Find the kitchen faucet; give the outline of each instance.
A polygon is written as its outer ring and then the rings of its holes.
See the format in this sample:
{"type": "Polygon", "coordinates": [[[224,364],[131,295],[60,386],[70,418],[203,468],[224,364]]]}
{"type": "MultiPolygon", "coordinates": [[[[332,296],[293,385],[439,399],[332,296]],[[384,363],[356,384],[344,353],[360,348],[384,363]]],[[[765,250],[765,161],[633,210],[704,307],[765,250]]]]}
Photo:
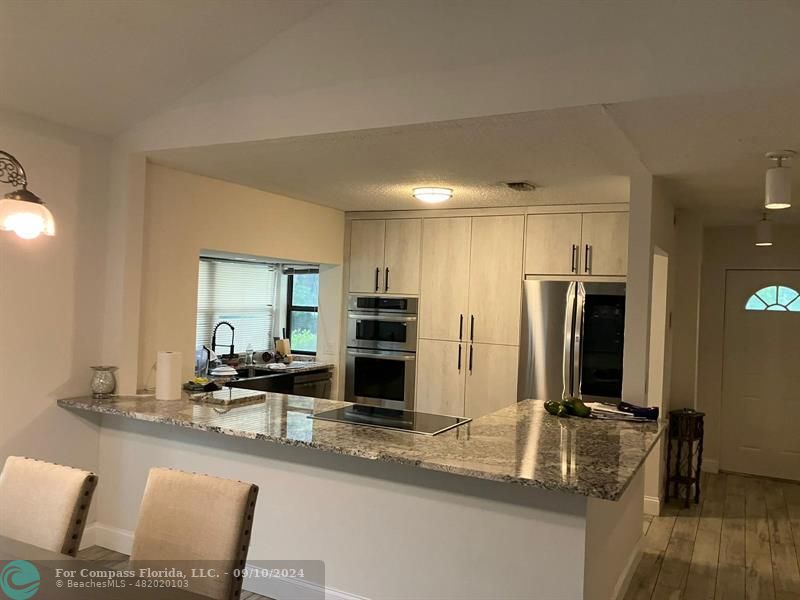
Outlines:
{"type": "Polygon", "coordinates": [[[234,346],[235,328],[230,322],[226,321],[221,321],[216,324],[213,330],[212,337],[211,348],[212,352],[216,353],[217,342],[216,341],[217,331],[220,326],[225,325],[229,327],[231,331],[231,342],[228,346],[229,350],[229,354],[234,354],[234,346]]]}

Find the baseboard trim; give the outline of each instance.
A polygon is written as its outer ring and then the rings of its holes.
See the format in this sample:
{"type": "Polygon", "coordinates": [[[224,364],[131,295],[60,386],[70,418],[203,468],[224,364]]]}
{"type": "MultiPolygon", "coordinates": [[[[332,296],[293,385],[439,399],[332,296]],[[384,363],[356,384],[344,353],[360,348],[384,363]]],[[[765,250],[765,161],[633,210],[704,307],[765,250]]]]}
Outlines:
{"type": "Polygon", "coordinates": [[[130,555],[133,544],[133,532],[126,530],[97,523],[94,524],[95,536],[95,544],[102,547],[124,554],[130,555]]]}
{"type": "MultiPolygon", "coordinates": [[[[272,598],[323,597],[327,600],[369,600],[368,598],[303,580],[282,580],[267,578],[245,578],[243,588],[247,591],[253,592],[272,598]]],[[[86,527],[82,541],[81,548],[97,545],[123,554],[130,555],[133,543],[133,532],[95,522],[86,527]]],[[[247,563],[251,570],[261,569],[259,565],[247,563]]]]}
{"type": "Polygon", "coordinates": [[[719,473],[719,461],[716,459],[704,459],[701,468],[702,471],[712,473],[714,474],[719,473]]]}
{"type": "Polygon", "coordinates": [[[644,498],[644,504],[643,509],[645,514],[653,516],[660,516],[660,511],[661,501],[660,497],[649,496],[645,495],[644,498]]]}
{"type": "Polygon", "coordinates": [[[644,538],[641,536],[638,542],[615,586],[613,595],[612,596],[613,600],[621,600],[625,597],[636,569],[642,556],[644,545],[644,538]]]}

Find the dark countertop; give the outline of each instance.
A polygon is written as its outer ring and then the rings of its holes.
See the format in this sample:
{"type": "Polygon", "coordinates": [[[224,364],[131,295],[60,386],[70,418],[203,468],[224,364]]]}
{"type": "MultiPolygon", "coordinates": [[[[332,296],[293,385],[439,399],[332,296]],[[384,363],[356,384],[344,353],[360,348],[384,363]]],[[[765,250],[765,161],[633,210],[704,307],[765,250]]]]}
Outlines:
{"type": "Polygon", "coordinates": [[[547,414],[540,400],[526,400],[474,420],[468,424],[432,437],[368,427],[310,419],[306,415],[347,405],[343,402],[280,394],[267,393],[265,402],[223,409],[187,400],[161,401],[151,396],[120,397],[104,400],[83,397],[58,400],[58,405],[64,408],[125,417],[137,420],[161,423],[237,437],[312,448],[339,454],[408,465],[470,477],[571,493],[608,500],[619,499],[664,430],[664,423],[637,423],[570,418],[562,419],[547,414]]]}

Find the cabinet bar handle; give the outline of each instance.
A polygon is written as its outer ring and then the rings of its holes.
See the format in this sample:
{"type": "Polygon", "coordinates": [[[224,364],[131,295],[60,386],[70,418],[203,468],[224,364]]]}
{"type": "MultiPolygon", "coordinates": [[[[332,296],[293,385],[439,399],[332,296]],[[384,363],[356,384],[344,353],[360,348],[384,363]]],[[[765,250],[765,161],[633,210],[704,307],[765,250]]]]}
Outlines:
{"type": "Polygon", "coordinates": [[[474,329],[475,319],[474,315],[471,315],[470,330],[470,341],[474,341],[474,329]]]}
{"type": "Polygon", "coordinates": [[[460,373],[462,366],[462,346],[460,343],[458,346],[458,370],[460,373]]]}
{"type": "Polygon", "coordinates": [[[571,263],[571,272],[576,273],[578,269],[577,261],[578,257],[578,249],[579,251],[578,245],[572,244],[571,263]]]}
{"type": "Polygon", "coordinates": [[[591,246],[587,243],[585,247],[584,266],[584,272],[589,274],[590,270],[591,246]]]}
{"type": "Polygon", "coordinates": [[[464,318],[463,314],[460,314],[459,327],[459,341],[461,341],[463,336],[463,328],[464,318]]]}
{"type": "Polygon", "coordinates": [[[380,269],[376,266],[375,273],[375,291],[376,293],[379,289],[379,279],[380,269]]]}
{"type": "Polygon", "coordinates": [[[386,267],[385,272],[385,291],[388,291],[389,289],[389,269],[390,268],[386,267]]]}
{"type": "Polygon", "coordinates": [[[473,367],[473,347],[474,346],[470,345],[469,360],[469,366],[468,366],[470,373],[472,373],[473,367]]]}

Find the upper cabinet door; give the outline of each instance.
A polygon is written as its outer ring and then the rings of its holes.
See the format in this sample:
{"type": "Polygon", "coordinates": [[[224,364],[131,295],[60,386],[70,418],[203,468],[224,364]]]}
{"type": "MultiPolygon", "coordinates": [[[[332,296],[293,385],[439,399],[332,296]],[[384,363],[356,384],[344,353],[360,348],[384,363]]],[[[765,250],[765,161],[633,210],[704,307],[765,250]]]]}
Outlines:
{"type": "Polygon", "coordinates": [[[386,220],[385,233],[385,253],[382,291],[392,294],[401,294],[418,295],[420,286],[420,260],[422,223],[421,219],[386,220]]]}
{"type": "Polygon", "coordinates": [[[520,345],[520,326],[523,256],[524,216],[510,216],[473,217],[470,256],[469,318],[465,325],[467,338],[476,342],[515,345],[520,345]]]}
{"type": "Polygon", "coordinates": [[[457,341],[467,334],[466,328],[469,282],[469,268],[471,219],[467,217],[459,218],[435,218],[425,219],[423,225],[421,288],[419,312],[419,338],[457,341]]]}
{"type": "Polygon", "coordinates": [[[582,263],[580,275],[614,276],[625,276],[627,272],[628,234],[628,212],[608,212],[606,213],[588,213],[583,215],[582,234],[583,245],[581,259],[582,263]]]}
{"type": "Polygon", "coordinates": [[[525,262],[525,273],[539,275],[569,275],[578,273],[581,247],[581,228],[582,214],[552,214],[530,215],[527,218],[525,262]]]}
{"type": "Polygon", "coordinates": [[[383,290],[384,249],[385,241],[385,220],[353,220],[351,224],[349,291],[357,293],[374,293],[383,290]]]}

